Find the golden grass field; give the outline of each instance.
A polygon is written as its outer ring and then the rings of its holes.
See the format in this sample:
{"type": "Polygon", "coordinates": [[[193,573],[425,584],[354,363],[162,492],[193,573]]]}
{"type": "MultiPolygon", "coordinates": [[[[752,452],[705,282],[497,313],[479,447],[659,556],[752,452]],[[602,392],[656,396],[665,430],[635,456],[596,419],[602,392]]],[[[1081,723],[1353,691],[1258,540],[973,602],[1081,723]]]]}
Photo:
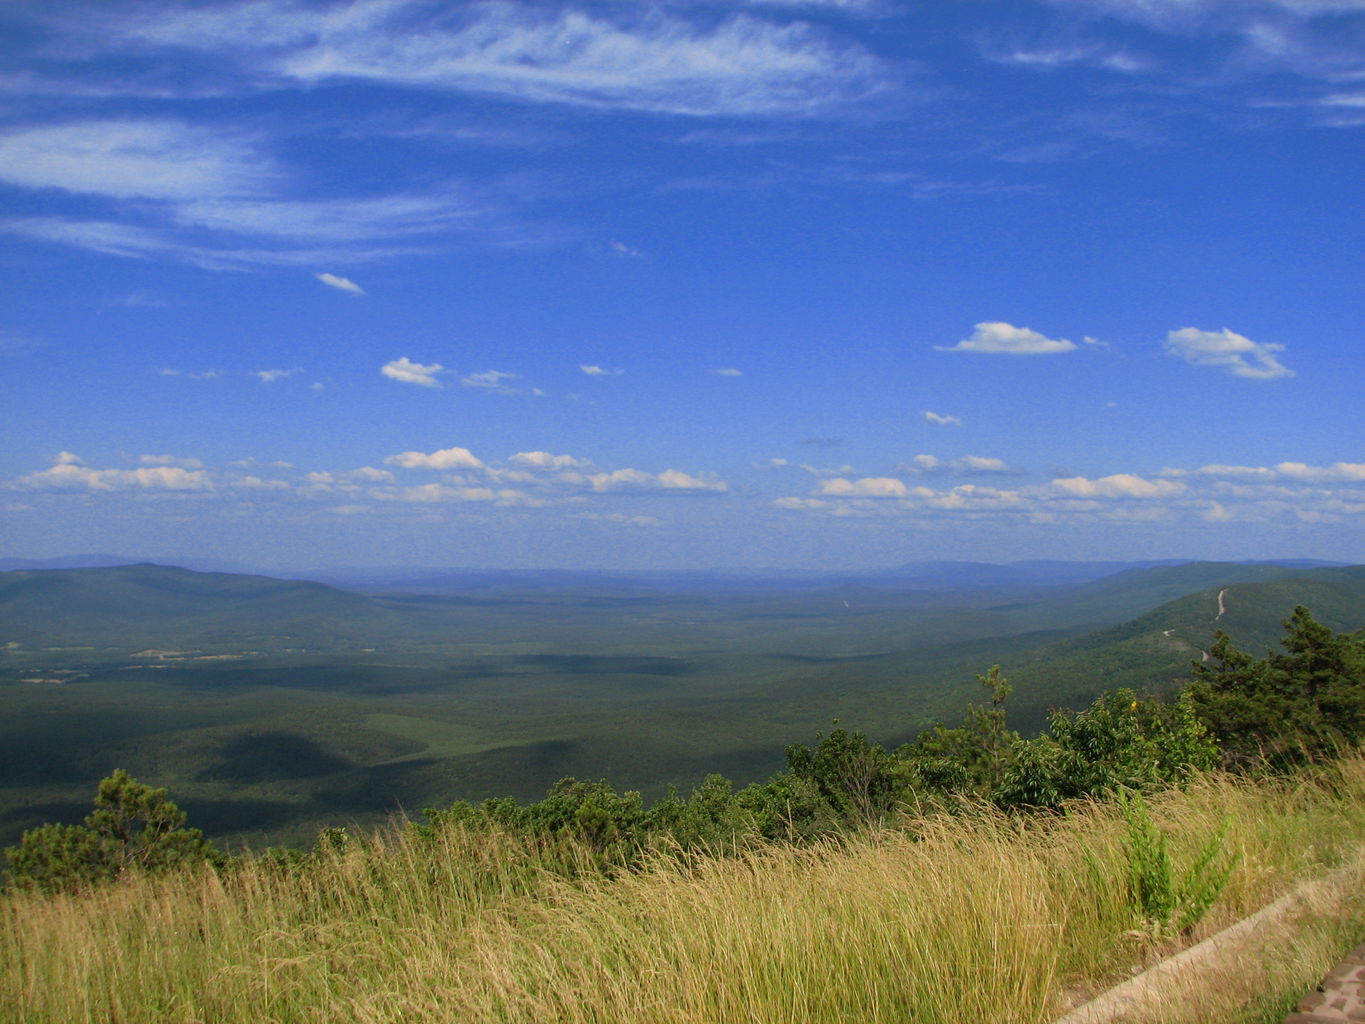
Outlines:
{"type": "MultiPolygon", "coordinates": [[[[70,897],[12,893],[0,900],[0,1018],[28,1022],[549,1022],[946,1022],[1043,1022],[1165,953],[1229,924],[1333,866],[1354,862],[1365,838],[1365,758],[1355,755],[1286,780],[1256,782],[1215,776],[1148,799],[1152,817],[1167,837],[1178,869],[1226,823],[1225,851],[1237,859],[1223,894],[1193,936],[1172,939],[1138,926],[1127,895],[1124,821],[1113,803],[1078,804],[1063,816],[1009,817],[980,806],[906,815],[898,826],[803,848],[771,846],[700,855],[661,850],[630,872],[550,871],[535,849],[512,837],[445,828],[426,838],[401,823],[330,848],[301,871],[247,858],[220,875],[204,870],[140,878],[70,897]]],[[[1310,890],[1304,909],[1263,944],[1209,970],[1132,1020],[1183,1022],[1277,1021],[1365,932],[1365,874],[1354,868],[1310,890]]]]}

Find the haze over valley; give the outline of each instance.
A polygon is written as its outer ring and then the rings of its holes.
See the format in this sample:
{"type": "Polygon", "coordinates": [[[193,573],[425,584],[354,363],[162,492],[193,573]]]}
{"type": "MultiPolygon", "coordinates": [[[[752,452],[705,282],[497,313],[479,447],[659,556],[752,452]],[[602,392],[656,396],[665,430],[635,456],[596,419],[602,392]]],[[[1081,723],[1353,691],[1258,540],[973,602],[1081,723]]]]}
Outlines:
{"type": "Polygon", "coordinates": [[[0,572],[0,690],[10,711],[0,728],[0,844],[44,821],[80,818],[92,781],[119,767],[171,789],[199,826],[229,844],[308,843],[322,827],[385,821],[392,813],[500,796],[537,800],[560,777],[603,778],[657,801],[672,785],[687,793],[712,771],[746,785],[778,770],[788,743],[809,742],[835,719],[892,747],[939,723],[954,724],[980,695],[975,675],[999,662],[1014,682],[1010,725],[1028,734],[1042,727],[1050,706],[1080,707],[1116,686],[1169,693],[1221,627],[1251,652],[1274,645],[1289,609],[1304,602],[1327,627],[1347,632],[1365,627],[1365,568],[1297,564],[1194,563],[1123,567],[1110,563],[924,564],[871,574],[773,575],[514,573],[421,574],[381,587],[345,589],[312,582],[142,564],[84,569],[25,569],[0,572]]]}

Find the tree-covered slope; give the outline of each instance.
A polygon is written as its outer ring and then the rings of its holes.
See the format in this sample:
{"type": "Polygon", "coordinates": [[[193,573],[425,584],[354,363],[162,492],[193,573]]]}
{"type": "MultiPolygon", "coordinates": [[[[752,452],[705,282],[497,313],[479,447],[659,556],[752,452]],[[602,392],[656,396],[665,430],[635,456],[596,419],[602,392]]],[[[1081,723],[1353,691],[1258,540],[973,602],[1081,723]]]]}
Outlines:
{"type": "Polygon", "coordinates": [[[169,644],[252,643],[267,638],[313,642],[342,640],[361,631],[386,626],[395,617],[366,598],[317,583],[224,573],[202,573],[150,563],[115,567],[0,573],[0,621],[5,635],[0,640],[59,645],[165,646],[169,644]]]}
{"type": "MultiPolygon", "coordinates": [[[[1201,660],[1217,629],[1229,634],[1237,646],[1258,656],[1274,646],[1284,634],[1283,622],[1297,604],[1307,606],[1319,622],[1335,631],[1350,632],[1365,629],[1365,566],[1315,569],[1253,582],[1235,582],[1237,569],[1266,569],[1271,567],[1228,566],[1219,562],[1186,566],[1185,580],[1214,579],[1221,584],[1182,595],[1124,623],[1032,649],[1009,669],[1016,686],[1015,713],[1021,728],[1036,728],[1048,706],[1080,706],[1103,690],[1121,687],[1167,691],[1177,679],[1189,678],[1192,660],[1201,660]]],[[[1168,580],[1164,569],[1142,571],[1157,575],[1145,589],[1150,594],[1177,582],[1181,573],[1168,580]]],[[[1141,591],[1114,591],[1116,599],[1131,600],[1141,591]]]]}

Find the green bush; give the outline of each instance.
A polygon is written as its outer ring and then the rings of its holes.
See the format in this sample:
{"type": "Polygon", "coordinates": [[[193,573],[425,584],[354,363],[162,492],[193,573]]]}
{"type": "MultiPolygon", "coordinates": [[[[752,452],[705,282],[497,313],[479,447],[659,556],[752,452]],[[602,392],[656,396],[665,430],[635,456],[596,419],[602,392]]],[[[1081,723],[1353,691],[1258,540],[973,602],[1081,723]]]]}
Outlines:
{"type": "Polygon", "coordinates": [[[225,859],[204,837],[199,829],[185,829],[186,815],[168,798],[167,789],[155,789],[137,782],[122,768],[99,783],[94,809],[82,825],[50,824],[25,832],[19,845],[5,850],[10,886],[51,892],[76,890],[116,879],[126,871],[161,871],[188,863],[206,862],[221,866],[225,859]]]}

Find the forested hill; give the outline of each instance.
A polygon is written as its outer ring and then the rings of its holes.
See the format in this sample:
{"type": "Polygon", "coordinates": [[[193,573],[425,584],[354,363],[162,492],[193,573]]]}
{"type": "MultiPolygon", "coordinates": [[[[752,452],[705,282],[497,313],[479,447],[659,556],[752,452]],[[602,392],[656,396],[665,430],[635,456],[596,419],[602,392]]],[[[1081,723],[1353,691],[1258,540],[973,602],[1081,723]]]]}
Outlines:
{"type": "Polygon", "coordinates": [[[365,597],[316,583],[228,573],[205,573],[145,563],[114,567],[0,572],[0,620],[5,623],[6,642],[136,646],[161,646],[167,643],[248,643],[263,638],[321,642],[340,641],[358,631],[388,624],[395,615],[365,597]]]}
{"type": "MultiPolygon", "coordinates": [[[[1048,706],[1081,706],[1102,689],[1124,686],[1140,690],[1169,690],[1176,681],[1190,676],[1191,662],[1201,660],[1216,631],[1227,633],[1238,647],[1257,657],[1278,648],[1285,619],[1296,605],[1308,606],[1317,620],[1332,630],[1351,634],[1365,628],[1365,565],[1314,569],[1242,583],[1220,563],[1180,566],[1189,579],[1221,579],[1223,583],[1175,598],[1119,624],[1036,646],[1020,656],[1010,669],[1016,684],[1015,715],[1024,729],[1039,727],[1048,706]]],[[[1120,588],[1120,577],[1098,583],[1113,587],[1113,601],[1126,604],[1177,582],[1165,569],[1142,573],[1139,589],[1120,588]]]]}
{"type": "Polygon", "coordinates": [[[977,675],[998,662],[1011,681],[1010,727],[1032,735],[1054,706],[1085,707],[1100,693],[1121,686],[1169,692],[1221,627],[1254,656],[1280,641],[1282,621],[1303,603],[1329,628],[1350,633],[1365,627],[1365,569],[1195,563],[1132,570],[1073,586],[970,589],[944,595],[883,586],[645,592],[613,596],[516,580],[497,589],[429,594],[412,599],[363,595],[312,583],[144,565],[0,573],[0,684],[9,715],[0,717],[0,844],[80,806],[91,783],[118,766],[177,793],[209,832],[257,843],[297,840],[337,821],[378,821],[395,808],[508,795],[530,800],[560,777],[604,778],[656,800],[674,783],[685,791],[713,771],[744,784],[777,770],[785,744],[807,741],[836,718],[892,747],[982,701],[977,675]]]}

